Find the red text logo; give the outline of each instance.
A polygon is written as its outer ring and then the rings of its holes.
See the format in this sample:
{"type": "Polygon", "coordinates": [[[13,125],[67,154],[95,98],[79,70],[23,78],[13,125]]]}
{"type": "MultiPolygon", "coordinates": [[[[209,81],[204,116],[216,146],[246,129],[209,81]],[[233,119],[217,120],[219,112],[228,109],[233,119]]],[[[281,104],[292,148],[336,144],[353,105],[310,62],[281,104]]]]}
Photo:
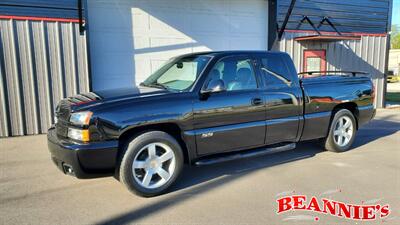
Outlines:
{"type": "Polygon", "coordinates": [[[302,210],[315,212],[317,213],[328,214],[333,216],[355,220],[374,220],[380,218],[385,218],[390,214],[390,210],[389,205],[383,205],[379,204],[371,205],[360,205],[345,203],[337,201],[324,198],[319,200],[314,196],[309,199],[304,195],[295,195],[283,197],[277,200],[278,206],[277,214],[284,213],[290,211],[302,211],[302,210]]]}

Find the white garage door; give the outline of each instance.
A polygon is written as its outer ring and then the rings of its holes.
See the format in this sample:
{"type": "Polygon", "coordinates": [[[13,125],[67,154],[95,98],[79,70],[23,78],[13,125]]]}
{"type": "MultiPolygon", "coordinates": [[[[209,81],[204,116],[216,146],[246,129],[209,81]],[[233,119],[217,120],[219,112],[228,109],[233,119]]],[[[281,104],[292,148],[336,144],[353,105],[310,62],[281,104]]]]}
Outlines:
{"type": "Polygon", "coordinates": [[[171,57],[185,53],[213,50],[267,50],[268,42],[268,2],[264,0],[111,0],[88,0],[88,8],[92,72],[93,90],[98,90],[132,86],[141,82],[154,71],[164,62],[171,57]]]}

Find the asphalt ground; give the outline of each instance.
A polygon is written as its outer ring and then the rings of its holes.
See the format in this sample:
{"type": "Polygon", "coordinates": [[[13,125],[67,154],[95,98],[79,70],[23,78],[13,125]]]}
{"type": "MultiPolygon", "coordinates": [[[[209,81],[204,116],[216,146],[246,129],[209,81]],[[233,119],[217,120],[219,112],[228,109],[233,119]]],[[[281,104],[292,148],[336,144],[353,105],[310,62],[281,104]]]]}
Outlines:
{"type": "Polygon", "coordinates": [[[294,150],[277,154],[202,167],[186,167],[180,179],[170,192],[162,196],[151,198],[142,198],[129,193],[114,177],[89,180],[80,180],[62,174],[52,163],[47,147],[45,135],[0,139],[0,224],[154,224],[380,224],[400,224],[400,109],[391,110],[379,110],[375,120],[360,129],[352,150],[342,153],[331,153],[312,143],[302,143],[294,150]],[[306,211],[292,211],[277,215],[277,198],[292,194],[306,195],[308,197],[327,198],[346,203],[375,205],[380,204],[390,206],[391,212],[387,217],[367,222],[362,222],[306,211]]]}

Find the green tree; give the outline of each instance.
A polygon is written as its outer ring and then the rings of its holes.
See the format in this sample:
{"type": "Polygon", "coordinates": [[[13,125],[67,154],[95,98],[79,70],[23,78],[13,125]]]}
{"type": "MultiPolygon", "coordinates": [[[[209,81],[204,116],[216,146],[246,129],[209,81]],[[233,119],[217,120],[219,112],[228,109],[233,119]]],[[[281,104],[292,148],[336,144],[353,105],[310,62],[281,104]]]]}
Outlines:
{"type": "Polygon", "coordinates": [[[391,36],[391,48],[394,49],[400,49],[400,26],[398,25],[392,25],[391,36]]]}

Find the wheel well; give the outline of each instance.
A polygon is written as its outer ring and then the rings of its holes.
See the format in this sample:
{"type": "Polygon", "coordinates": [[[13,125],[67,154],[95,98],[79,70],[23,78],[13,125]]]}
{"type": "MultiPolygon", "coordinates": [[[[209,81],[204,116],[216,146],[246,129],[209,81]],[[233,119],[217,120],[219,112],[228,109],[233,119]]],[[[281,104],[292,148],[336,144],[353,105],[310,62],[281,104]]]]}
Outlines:
{"type": "Polygon", "coordinates": [[[349,103],[343,103],[338,105],[334,107],[332,115],[332,120],[333,118],[333,117],[336,113],[337,112],[342,109],[346,109],[350,111],[354,115],[356,122],[356,127],[358,130],[358,124],[359,112],[357,104],[352,102],[347,102],[349,103]]]}
{"type": "Polygon", "coordinates": [[[162,131],[167,133],[174,137],[180,145],[183,151],[184,158],[184,162],[187,163],[189,162],[188,150],[185,143],[182,138],[181,134],[181,130],[179,126],[173,123],[163,123],[161,124],[147,125],[133,128],[126,131],[119,136],[119,144],[118,157],[121,157],[122,151],[124,146],[126,142],[127,141],[133,137],[149,131],[162,131]]]}

